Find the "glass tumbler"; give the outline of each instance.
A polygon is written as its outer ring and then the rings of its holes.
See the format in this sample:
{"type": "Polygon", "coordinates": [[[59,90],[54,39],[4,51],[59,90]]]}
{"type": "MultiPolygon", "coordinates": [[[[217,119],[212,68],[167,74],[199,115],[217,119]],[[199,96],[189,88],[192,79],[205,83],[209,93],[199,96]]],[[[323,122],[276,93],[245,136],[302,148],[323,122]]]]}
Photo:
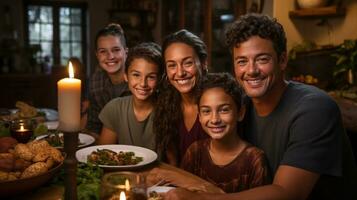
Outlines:
{"type": "Polygon", "coordinates": [[[123,172],[114,172],[108,173],[103,176],[101,184],[100,197],[101,200],[146,200],[147,196],[146,175],[142,173],[122,171],[123,172]]]}

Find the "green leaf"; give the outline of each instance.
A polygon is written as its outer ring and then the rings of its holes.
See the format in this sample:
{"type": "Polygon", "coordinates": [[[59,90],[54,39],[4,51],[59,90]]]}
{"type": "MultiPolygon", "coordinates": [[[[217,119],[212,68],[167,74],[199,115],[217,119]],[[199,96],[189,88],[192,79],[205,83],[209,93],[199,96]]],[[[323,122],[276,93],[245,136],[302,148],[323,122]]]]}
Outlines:
{"type": "Polygon", "coordinates": [[[343,68],[339,68],[339,69],[334,71],[333,74],[333,76],[338,76],[338,75],[347,71],[347,69],[343,68]]]}
{"type": "Polygon", "coordinates": [[[347,56],[341,56],[341,58],[340,56],[336,62],[336,65],[339,65],[346,61],[348,59],[347,56]]]}
{"type": "Polygon", "coordinates": [[[45,124],[41,123],[39,124],[38,124],[34,131],[34,135],[37,136],[39,136],[47,133],[48,132],[48,128],[45,124]]]}
{"type": "Polygon", "coordinates": [[[100,183],[84,183],[79,185],[78,184],[77,191],[77,196],[79,200],[97,200],[99,199],[100,187],[100,183]]]}

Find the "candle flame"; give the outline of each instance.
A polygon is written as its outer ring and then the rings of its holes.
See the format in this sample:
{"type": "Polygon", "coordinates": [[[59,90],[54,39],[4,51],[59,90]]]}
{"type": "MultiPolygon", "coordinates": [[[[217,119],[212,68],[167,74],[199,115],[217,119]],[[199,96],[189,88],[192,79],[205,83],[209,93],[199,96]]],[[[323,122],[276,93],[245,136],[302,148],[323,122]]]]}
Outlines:
{"type": "Polygon", "coordinates": [[[24,130],[24,125],[22,124],[21,123],[19,131],[24,131],[25,129],[24,130]]]}
{"type": "Polygon", "coordinates": [[[68,69],[69,73],[69,78],[74,78],[74,71],[73,66],[71,62],[72,61],[69,61],[69,65],[68,69]]]}
{"type": "Polygon", "coordinates": [[[125,187],[126,191],[129,191],[130,189],[130,184],[128,179],[126,179],[125,182],[125,187]]]}
{"type": "Polygon", "coordinates": [[[124,192],[122,190],[120,193],[120,200],[126,200],[126,196],[124,192]]]}

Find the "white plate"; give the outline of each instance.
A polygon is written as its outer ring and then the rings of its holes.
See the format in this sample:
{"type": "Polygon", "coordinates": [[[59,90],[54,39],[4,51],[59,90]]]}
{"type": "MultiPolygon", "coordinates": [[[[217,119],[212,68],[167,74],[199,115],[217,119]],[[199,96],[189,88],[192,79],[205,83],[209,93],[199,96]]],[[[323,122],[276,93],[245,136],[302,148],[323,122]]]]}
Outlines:
{"type": "Polygon", "coordinates": [[[147,190],[147,195],[151,194],[149,193],[154,191],[156,192],[159,193],[165,193],[172,189],[176,188],[175,187],[165,186],[151,186],[153,187],[148,187],[147,190]]]}
{"type": "Polygon", "coordinates": [[[59,124],[59,122],[57,121],[46,121],[48,122],[44,122],[44,126],[45,124],[47,126],[49,130],[56,130],[59,124]]]}
{"type": "MultiPolygon", "coordinates": [[[[92,136],[87,134],[81,133],[79,133],[78,138],[79,136],[79,141],[81,144],[77,146],[80,148],[85,147],[94,143],[95,142],[95,138],[92,136]]],[[[47,133],[46,135],[42,135],[35,138],[37,139],[34,140],[38,140],[43,139],[49,135],[47,133]]],[[[62,136],[63,134],[64,133],[59,133],[59,136],[62,136]]],[[[60,149],[64,147],[55,147],[60,149]]]]}
{"type": "Polygon", "coordinates": [[[49,121],[53,121],[58,120],[58,112],[56,110],[47,108],[38,108],[37,110],[41,112],[44,112],[46,116],[46,120],[49,121]]]}
{"type": "Polygon", "coordinates": [[[130,151],[135,153],[135,156],[142,157],[144,160],[135,165],[120,165],[116,166],[110,165],[98,165],[103,168],[120,169],[132,169],[139,168],[143,166],[147,165],[157,160],[157,154],[153,151],[149,149],[143,147],[128,145],[97,145],[99,146],[94,146],[88,147],[81,149],[76,152],[76,157],[79,162],[87,163],[87,156],[98,149],[108,149],[114,151],[118,153],[120,151],[128,152],[130,151]]]}

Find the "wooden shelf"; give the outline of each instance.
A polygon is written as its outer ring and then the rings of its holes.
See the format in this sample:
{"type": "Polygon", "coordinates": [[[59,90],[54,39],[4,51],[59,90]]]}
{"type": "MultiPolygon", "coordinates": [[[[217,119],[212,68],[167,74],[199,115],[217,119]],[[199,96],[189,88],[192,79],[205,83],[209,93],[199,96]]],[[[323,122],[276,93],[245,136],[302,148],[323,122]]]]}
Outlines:
{"type": "Polygon", "coordinates": [[[328,6],[330,7],[312,8],[306,9],[302,9],[291,11],[289,13],[289,17],[292,18],[314,18],[329,17],[333,17],[344,16],[345,14],[345,8],[343,8],[335,6],[328,6]]]}

